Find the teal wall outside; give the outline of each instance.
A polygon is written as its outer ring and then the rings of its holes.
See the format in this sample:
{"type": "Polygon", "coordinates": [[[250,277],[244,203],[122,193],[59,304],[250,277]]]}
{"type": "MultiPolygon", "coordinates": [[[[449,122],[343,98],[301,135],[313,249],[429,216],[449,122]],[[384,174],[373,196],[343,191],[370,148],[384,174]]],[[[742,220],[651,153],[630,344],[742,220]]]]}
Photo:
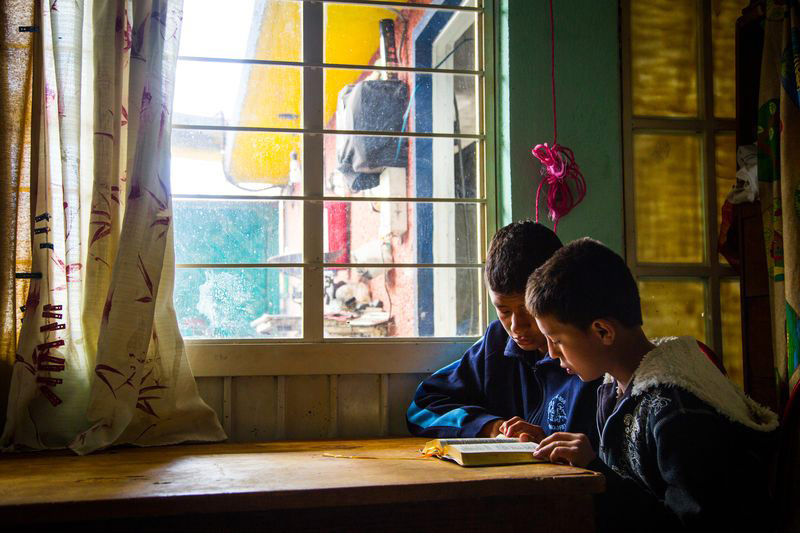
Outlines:
{"type": "MultiPolygon", "coordinates": [[[[281,276],[277,269],[209,268],[177,268],[173,299],[182,335],[189,337],[245,338],[258,336],[250,322],[265,313],[281,314],[281,276]]],[[[176,264],[264,263],[279,252],[278,202],[253,202],[186,200],[173,203],[176,264]]]]}
{"type": "MultiPolygon", "coordinates": [[[[583,202],[559,223],[558,234],[564,242],[583,236],[596,238],[624,256],[624,241],[620,83],[618,23],[618,2],[609,0],[554,0],[556,44],[556,91],[558,119],[558,143],[572,148],[587,182],[587,195],[583,202]]],[[[498,0],[497,75],[497,137],[498,225],[502,226],[512,221],[534,216],[535,194],[539,179],[539,164],[530,153],[533,146],[545,142],[552,143],[553,127],[550,79],[550,33],[548,0],[498,0]]],[[[553,225],[546,216],[544,193],[540,202],[540,221],[553,225]]]]}

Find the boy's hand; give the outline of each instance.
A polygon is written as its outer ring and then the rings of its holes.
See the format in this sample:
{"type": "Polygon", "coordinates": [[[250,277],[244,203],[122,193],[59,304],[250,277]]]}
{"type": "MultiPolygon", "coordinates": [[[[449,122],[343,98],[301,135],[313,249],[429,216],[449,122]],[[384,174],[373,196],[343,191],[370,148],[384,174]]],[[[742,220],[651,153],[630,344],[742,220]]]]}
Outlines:
{"type": "Polygon", "coordinates": [[[537,458],[547,460],[551,462],[557,462],[566,463],[578,467],[585,467],[594,460],[596,454],[592,448],[588,438],[585,434],[575,433],[557,432],[541,440],[538,448],[534,455],[537,458]]]}
{"type": "Polygon", "coordinates": [[[543,429],[539,426],[530,424],[518,416],[516,416],[502,423],[498,431],[507,437],[522,439],[523,434],[527,436],[527,441],[540,442],[545,436],[543,429]]]}

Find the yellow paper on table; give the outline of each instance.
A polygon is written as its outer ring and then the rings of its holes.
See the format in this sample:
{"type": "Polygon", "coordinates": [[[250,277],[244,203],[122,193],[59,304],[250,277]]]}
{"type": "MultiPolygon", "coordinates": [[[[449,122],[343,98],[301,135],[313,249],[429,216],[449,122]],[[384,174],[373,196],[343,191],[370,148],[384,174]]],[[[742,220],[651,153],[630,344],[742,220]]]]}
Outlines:
{"type": "Polygon", "coordinates": [[[521,442],[517,439],[509,438],[447,438],[432,440],[426,443],[422,451],[423,454],[451,460],[462,466],[480,466],[543,462],[532,455],[538,447],[538,443],[528,442],[521,442]]]}

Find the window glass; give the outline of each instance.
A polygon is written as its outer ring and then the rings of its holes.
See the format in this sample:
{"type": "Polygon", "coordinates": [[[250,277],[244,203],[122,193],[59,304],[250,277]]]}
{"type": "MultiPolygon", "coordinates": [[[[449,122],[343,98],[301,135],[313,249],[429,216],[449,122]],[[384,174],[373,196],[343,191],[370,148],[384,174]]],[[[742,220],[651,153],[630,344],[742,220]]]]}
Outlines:
{"type": "Polygon", "coordinates": [[[639,285],[645,334],[650,338],[674,336],[690,336],[707,343],[705,307],[705,284],[699,280],[647,280],[639,280],[639,285]]]}
{"type": "Polygon", "coordinates": [[[326,263],[478,263],[480,259],[479,235],[475,231],[478,222],[479,204],[452,203],[446,202],[433,203],[419,202],[360,201],[356,202],[325,202],[326,221],[328,226],[326,245],[326,263]],[[411,227],[409,222],[417,218],[429,221],[425,226],[411,227]],[[333,228],[337,228],[337,233],[332,232],[333,228]]]}
{"type": "Polygon", "coordinates": [[[182,30],[179,54],[185,56],[283,61],[302,61],[302,2],[294,0],[237,0],[225,3],[223,8],[218,0],[189,0],[183,4],[182,30]],[[297,39],[285,39],[287,35],[297,36],[297,39]],[[261,23],[268,20],[269,24],[261,23]]]}
{"type": "Polygon", "coordinates": [[[742,335],[740,289],[740,284],[738,279],[721,280],[720,289],[722,332],[722,352],[723,364],[730,379],[743,387],[742,335]]]}
{"type": "Polygon", "coordinates": [[[431,198],[480,198],[484,196],[480,181],[480,141],[467,138],[413,138],[385,136],[335,135],[326,135],[324,141],[324,157],[325,195],[330,196],[353,197],[431,198]],[[350,144],[367,147],[386,164],[402,167],[410,157],[415,172],[409,173],[393,170],[382,175],[363,171],[371,168],[357,162],[354,169],[352,159],[343,156],[342,148],[350,144]]]}
{"type": "Polygon", "coordinates": [[[381,46],[381,34],[387,27],[393,30],[397,60],[395,65],[403,67],[432,68],[453,68],[477,70],[475,49],[479,46],[475,29],[478,15],[474,12],[404,6],[402,11],[390,6],[353,5],[326,3],[324,7],[325,62],[350,65],[366,65],[377,64],[390,67],[377,57],[381,46]],[[449,26],[468,26],[469,30],[457,41],[450,43],[450,50],[457,48],[471,49],[470,58],[472,62],[455,66],[444,57],[436,58],[427,53],[436,45],[442,28],[449,26]],[[419,21],[426,18],[425,29],[418,32],[413,46],[408,45],[408,34],[419,27],[419,21]]]}
{"type": "Polygon", "coordinates": [[[711,17],[712,33],[713,73],[714,99],[714,116],[722,118],[735,118],[735,37],[736,21],[742,11],[748,4],[750,0],[712,0],[711,17]]]}
{"type": "Polygon", "coordinates": [[[722,356],[731,377],[741,383],[741,329],[739,325],[738,283],[728,262],[714,249],[722,218],[722,206],[736,179],[736,143],[731,119],[735,117],[735,45],[736,21],[748,0],[633,0],[623,3],[623,47],[630,43],[630,61],[622,65],[624,79],[631,84],[630,100],[623,103],[626,119],[623,130],[632,148],[625,153],[626,165],[633,170],[625,179],[632,203],[633,216],[625,218],[626,233],[633,238],[628,250],[630,266],[639,282],[646,333],[650,336],[691,335],[711,345],[721,338],[722,344],[712,346],[722,356]],[[712,202],[705,201],[712,195],[716,198],[716,213],[712,202]],[[721,322],[721,331],[712,331],[712,325],[721,322]]]}
{"type": "Polygon", "coordinates": [[[176,273],[174,295],[174,301],[181,333],[185,338],[296,338],[302,336],[302,268],[177,268],[176,273]]]}
{"type": "Polygon", "coordinates": [[[276,338],[317,342],[328,338],[478,336],[484,323],[481,274],[486,218],[482,105],[484,76],[479,49],[482,12],[460,8],[479,5],[477,1],[426,7],[403,2],[356,4],[344,2],[245,1],[220,14],[218,4],[188,2],[176,77],[171,166],[176,260],[175,307],[184,336],[203,339],[276,338]],[[304,50],[314,39],[303,40],[303,30],[322,36],[322,50],[304,50]],[[302,61],[321,56],[327,66],[303,65],[302,61]],[[214,14],[226,27],[215,29],[214,14]],[[397,60],[392,62],[392,41],[393,36],[397,60]],[[264,61],[299,62],[275,65],[264,61]]]}
{"type": "Polygon", "coordinates": [[[328,129],[461,134],[478,135],[477,111],[478,97],[477,91],[478,79],[477,75],[428,74],[399,72],[394,79],[384,79],[393,76],[384,72],[337,69],[325,69],[324,122],[328,129]],[[343,108],[352,106],[352,113],[344,116],[343,108]]]}
{"type": "Polygon", "coordinates": [[[633,152],[634,190],[637,259],[641,263],[703,263],[704,252],[701,171],[701,141],[697,135],[671,134],[648,134],[634,134],[633,152]]]}
{"type": "Polygon", "coordinates": [[[179,60],[177,65],[173,123],[181,124],[257,127],[264,128],[301,128],[303,123],[302,111],[303,107],[302,72],[301,67],[215,63],[179,60]]]}
{"type": "Polygon", "coordinates": [[[474,336],[481,334],[480,305],[481,289],[479,268],[437,268],[385,267],[378,265],[353,268],[329,268],[325,269],[324,328],[326,337],[441,337],[474,336]],[[419,299],[431,299],[431,312],[424,314],[418,313],[419,299]],[[417,290],[398,291],[397,287],[410,287],[417,290]]]}
{"type": "Polygon", "coordinates": [[[302,194],[302,134],[262,133],[174,128],[171,137],[171,178],[173,195],[200,197],[217,196],[228,197],[243,196],[278,196],[302,194]]]}
{"type": "Polygon", "coordinates": [[[633,114],[641,116],[695,117],[698,113],[698,17],[695,0],[633,0],[630,5],[631,26],[631,79],[633,98],[633,114]]]}
{"type": "MultiPolygon", "coordinates": [[[[728,194],[732,189],[736,180],[736,152],[735,135],[731,132],[728,132],[715,135],[715,170],[717,205],[717,227],[720,228],[722,220],[722,209],[726,198],[728,194]]],[[[724,264],[727,264],[727,260],[719,253],[719,261],[724,264]]]]}
{"type": "Polygon", "coordinates": [[[175,259],[177,264],[212,264],[297,263],[302,261],[301,241],[286,238],[288,232],[284,225],[288,219],[294,224],[303,225],[301,216],[292,217],[290,213],[302,214],[302,204],[298,201],[242,201],[220,200],[195,200],[175,199],[173,206],[175,221],[174,231],[181,237],[175,244],[175,259]]]}

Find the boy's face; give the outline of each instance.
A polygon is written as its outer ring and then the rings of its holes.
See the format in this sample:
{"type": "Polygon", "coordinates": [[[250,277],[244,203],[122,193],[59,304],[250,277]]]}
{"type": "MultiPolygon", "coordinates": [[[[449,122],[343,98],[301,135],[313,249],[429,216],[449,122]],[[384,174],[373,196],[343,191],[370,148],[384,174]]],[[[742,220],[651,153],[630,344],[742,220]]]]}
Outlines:
{"type": "Polygon", "coordinates": [[[546,315],[535,318],[539,328],[546,338],[549,353],[550,357],[560,360],[560,365],[570,374],[577,374],[582,381],[592,381],[604,375],[608,370],[603,363],[603,345],[591,327],[584,331],[570,324],[564,324],[551,315],[546,315]]]}
{"type": "Polygon", "coordinates": [[[524,303],[524,292],[512,294],[502,294],[494,292],[490,288],[489,292],[491,300],[497,311],[498,317],[508,334],[521,349],[527,351],[539,350],[544,353],[547,349],[547,342],[544,336],[539,330],[533,317],[526,309],[524,303]]]}

